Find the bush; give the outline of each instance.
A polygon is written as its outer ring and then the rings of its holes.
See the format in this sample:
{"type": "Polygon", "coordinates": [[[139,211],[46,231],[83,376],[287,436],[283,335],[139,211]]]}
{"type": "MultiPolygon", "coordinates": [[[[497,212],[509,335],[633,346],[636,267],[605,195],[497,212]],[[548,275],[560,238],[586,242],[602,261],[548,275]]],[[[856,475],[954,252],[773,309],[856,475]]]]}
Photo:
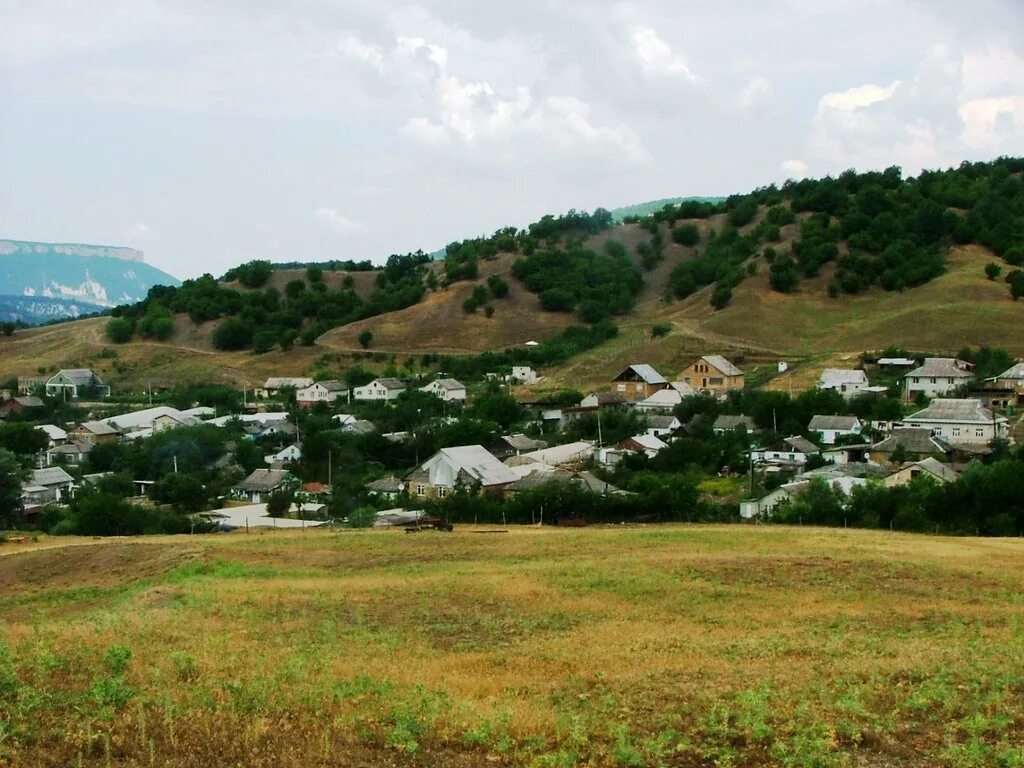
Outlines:
{"type": "Polygon", "coordinates": [[[666,336],[671,332],[673,326],[669,323],[658,323],[652,326],[651,333],[651,338],[658,338],[666,336]]]}
{"type": "Polygon", "coordinates": [[[350,528],[369,528],[373,526],[377,518],[377,511],[371,507],[364,506],[357,508],[350,513],[347,518],[347,523],[350,528]]]}
{"type": "Polygon", "coordinates": [[[228,351],[245,349],[252,343],[254,332],[253,326],[248,322],[239,318],[231,317],[224,320],[215,331],[212,338],[213,346],[220,350],[228,351]]]}
{"type": "Polygon", "coordinates": [[[697,245],[700,241],[700,234],[696,225],[691,223],[678,226],[672,229],[671,237],[674,242],[680,245],[691,247],[697,245]]]}
{"type": "Polygon", "coordinates": [[[112,342],[118,344],[125,343],[131,340],[134,333],[134,324],[130,319],[123,317],[115,317],[108,321],[105,330],[106,337],[112,342]]]}
{"type": "Polygon", "coordinates": [[[363,349],[367,349],[371,344],[373,339],[373,335],[372,331],[368,330],[363,330],[358,336],[358,341],[360,345],[363,349]]]}
{"type": "Polygon", "coordinates": [[[278,344],[278,331],[271,329],[255,332],[252,342],[252,350],[254,354],[263,354],[272,350],[278,344]]]}
{"type": "Polygon", "coordinates": [[[491,293],[494,298],[499,299],[507,297],[509,292],[509,287],[506,281],[498,275],[492,275],[486,279],[491,293]]]}
{"type": "Polygon", "coordinates": [[[573,311],[575,304],[575,298],[568,290],[561,288],[550,288],[542,293],[540,297],[541,303],[543,310],[557,312],[557,311],[568,312],[573,311]]]}
{"type": "Polygon", "coordinates": [[[289,511],[294,501],[294,494],[290,491],[286,490],[282,490],[273,493],[268,497],[266,505],[268,515],[272,517],[284,517],[289,511]]]}
{"type": "Polygon", "coordinates": [[[715,288],[711,297],[711,303],[714,308],[721,309],[728,305],[732,297],[732,290],[730,286],[725,283],[719,283],[715,288]]]}

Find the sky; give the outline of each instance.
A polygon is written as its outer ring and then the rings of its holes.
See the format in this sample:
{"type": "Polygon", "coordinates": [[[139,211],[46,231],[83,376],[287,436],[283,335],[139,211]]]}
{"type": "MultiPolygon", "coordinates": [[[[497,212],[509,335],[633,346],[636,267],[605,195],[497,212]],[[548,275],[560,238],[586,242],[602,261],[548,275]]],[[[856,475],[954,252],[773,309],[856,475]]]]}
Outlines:
{"type": "Polygon", "coordinates": [[[124,245],[144,249],[148,262],[180,278],[222,272],[243,261],[373,260],[529,223],[548,213],[625,205],[672,196],[733,194],[789,179],[900,165],[906,174],[1024,152],[1024,2],[1020,0],[752,0],[570,3],[559,0],[395,2],[377,0],[0,0],[0,238],[124,245]]]}

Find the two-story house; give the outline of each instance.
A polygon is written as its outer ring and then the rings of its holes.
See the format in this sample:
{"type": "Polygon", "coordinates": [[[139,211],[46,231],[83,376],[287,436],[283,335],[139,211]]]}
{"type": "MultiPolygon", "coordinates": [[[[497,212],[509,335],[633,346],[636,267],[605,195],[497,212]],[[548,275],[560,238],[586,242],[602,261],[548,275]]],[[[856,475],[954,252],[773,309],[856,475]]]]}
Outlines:
{"type": "Polygon", "coordinates": [[[744,389],[744,374],[740,369],[721,355],[704,355],[681,372],[677,378],[699,391],[715,395],[723,395],[729,392],[744,389]]]}
{"type": "Polygon", "coordinates": [[[938,397],[951,394],[966,386],[973,377],[970,364],[954,358],[926,358],[924,364],[906,374],[905,381],[905,392],[907,400],[913,400],[919,392],[928,397],[938,397]]]}
{"type": "Polygon", "coordinates": [[[403,381],[393,378],[378,378],[363,386],[353,388],[353,399],[360,400],[393,401],[407,388],[403,381]]]}
{"type": "Polygon", "coordinates": [[[1007,418],[997,415],[976,399],[962,399],[936,398],[927,407],[903,419],[906,427],[927,428],[935,435],[954,445],[960,443],[965,444],[984,445],[997,438],[1005,438],[1007,434],[1007,418]]]}

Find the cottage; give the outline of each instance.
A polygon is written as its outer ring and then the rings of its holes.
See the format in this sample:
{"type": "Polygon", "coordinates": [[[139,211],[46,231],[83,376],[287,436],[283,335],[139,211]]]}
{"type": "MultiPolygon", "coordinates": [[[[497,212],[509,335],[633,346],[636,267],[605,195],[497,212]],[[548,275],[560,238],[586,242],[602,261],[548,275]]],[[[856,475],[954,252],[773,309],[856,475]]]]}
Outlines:
{"type": "Polygon", "coordinates": [[[524,385],[531,385],[538,382],[540,378],[535,370],[528,366],[513,366],[511,374],[509,378],[512,382],[524,385]]]}
{"type": "Polygon", "coordinates": [[[502,461],[510,457],[546,448],[548,445],[547,441],[531,438],[521,433],[517,433],[499,437],[489,448],[490,453],[502,461]]]}
{"type": "Polygon", "coordinates": [[[825,368],[819,378],[817,386],[819,390],[830,390],[838,392],[846,398],[850,398],[869,391],[869,382],[864,370],[849,369],[825,368]]]}
{"type": "Polygon", "coordinates": [[[353,395],[356,400],[383,401],[393,401],[407,388],[405,383],[398,379],[392,378],[378,378],[364,386],[354,388],[353,395]]]}
{"type": "Polygon", "coordinates": [[[232,493],[237,497],[248,501],[253,504],[264,503],[269,496],[278,491],[295,488],[299,483],[298,479],[288,471],[275,469],[257,469],[242,481],[232,488],[232,493]]]}
{"type": "Polygon", "coordinates": [[[100,421],[124,435],[147,431],[154,432],[169,428],[197,425],[201,423],[199,418],[187,414],[172,407],[160,406],[107,418],[100,421]]]}
{"type": "Polygon", "coordinates": [[[599,478],[587,471],[576,471],[560,468],[544,467],[534,469],[507,486],[504,490],[506,497],[512,497],[521,492],[538,488],[553,483],[572,485],[582,490],[601,495],[627,495],[628,493],[599,478]]]}
{"type": "Polygon", "coordinates": [[[484,491],[496,491],[517,480],[518,476],[480,445],[470,445],[445,448],[440,450],[407,477],[405,483],[412,498],[444,498],[451,494],[457,486],[476,487],[484,491]]]}
{"type": "Polygon", "coordinates": [[[905,465],[884,480],[883,484],[887,487],[904,486],[919,477],[926,477],[938,483],[942,484],[956,480],[959,476],[952,468],[932,457],[928,457],[919,461],[905,465]]]}
{"type": "Polygon", "coordinates": [[[849,464],[840,466],[828,466],[798,474],[793,481],[773,490],[760,499],[740,502],[740,515],[746,519],[771,516],[774,509],[784,502],[797,497],[808,489],[814,479],[825,480],[833,490],[849,495],[853,489],[884,477],[885,471],[880,468],[866,464],[849,464]]]}
{"type": "Polygon", "coordinates": [[[649,458],[653,458],[663,449],[668,447],[666,443],[656,436],[647,434],[633,436],[622,441],[615,447],[619,450],[626,452],[641,453],[645,455],[649,458]]]}
{"type": "Polygon", "coordinates": [[[443,401],[448,402],[465,402],[467,398],[466,387],[460,382],[451,378],[442,378],[435,380],[420,388],[421,391],[434,395],[443,401]]]}
{"type": "Polygon", "coordinates": [[[314,384],[314,379],[306,377],[271,377],[267,379],[262,388],[257,388],[254,393],[257,399],[266,399],[270,397],[278,397],[286,390],[294,390],[297,392],[302,389],[308,388],[314,384]]]}
{"type": "Polygon", "coordinates": [[[669,382],[668,386],[654,393],[645,399],[635,403],[633,407],[639,410],[663,412],[670,412],[682,402],[684,398],[697,394],[696,390],[690,385],[684,382],[669,382]]]}
{"type": "Polygon", "coordinates": [[[45,403],[39,398],[35,396],[27,395],[29,396],[18,396],[6,401],[0,405],[0,413],[7,415],[15,413],[20,413],[44,407],[45,403]]]}
{"type": "Polygon", "coordinates": [[[905,392],[907,400],[913,400],[919,392],[928,397],[948,395],[966,386],[973,377],[970,364],[954,358],[926,358],[924,364],[906,374],[905,381],[905,392]]]}
{"type": "Polygon", "coordinates": [[[808,431],[820,433],[822,437],[821,443],[825,445],[834,445],[841,436],[859,435],[862,429],[861,421],[854,416],[814,415],[808,426],[808,431]]]}
{"type": "Polygon", "coordinates": [[[806,464],[809,458],[821,453],[820,448],[812,442],[801,436],[791,436],[760,451],[760,461],[771,464],[791,464],[802,465],[806,464]]]}
{"type": "Polygon", "coordinates": [[[341,399],[349,398],[350,389],[342,382],[337,380],[324,380],[326,381],[315,382],[311,385],[296,390],[296,403],[302,407],[311,407],[319,403],[331,404],[341,399]]]}
{"type": "Polygon", "coordinates": [[[48,424],[37,426],[34,428],[46,434],[49,441],[49,447],[52,448],[67,442],[68,438],[68,433],[56,425],[48,424]]]}
{"type": "Polygon", "coordinates": [[[103,398],[110,395],[110,387],[104,383],[100,377],[89,369],[63,369],[46,381],[45,386],[45,392],[48,397],[61,398],[65,400],[86,397],[96,397],[103,398]]]}
{"type": "Polygon", "coordinates": [[[652,414],[646,417],[647,425],[646,434],[657,437],[669,436],[673,435],[682,425],[678,418],[672,415],[652,414]]]}
{"type": "Polygon", "coordinates": [[[60,467],[50,467],[34,470],[22,492],[22,500],[25,507],[37,507],[52,503],[58,503],[71,498],[74,485],[74,478],[60,467]]]}
{"type": "Polygon", "coordinates": [[[1005,399],[1011,404],[1024,404],[1024,363],[1018,363],[999,375],[987,381],[995,388],[1003,391],[1009,396],[1005,399]]]}
{"type": "Polygon", "coordinates": [[[752,434],[759,430],[751,417],[743,415],[734,415],[724,414],[718,416],[713,424],[712,429],[715,434],[723,434],[728,432],[732,432],[742,427],[747,433],[752,434]]]}
{"type": "Polygon", "coordinates": [[[90,443],[74,441],[70,441],[50,447],[46,452],[45,459],[47,466],[64,464],[75,465],[80,465],[87,459],[93,447],[90,443]]]}
{"type": "Polygon", "coordinates": [[[114,427],[102,421],[82,422],[68,431],[68,436],[70,440],[91,445],[98,445],[108,443],[117,442],[121,433],[114,427]]]}
{"type": "Polygon", "coordinates": [[[744,389],[744,374],[740,369],[721,355],[704,355],[679,374],[678,379],[688,384],[699,391],[720,396],[732,391],[738,391],[744,389]]]}
{"type": "Polygon", "coordinates": [[[371,434],[378,431],[377,426],[372,422],[368,420],[357,419],[344,423],[339,430],[344,433],[363,435],[371,434]]]}
{"type": "Polygon", "coordinates": [[[300,461],[302,457],[301,449],[297,444],[293,444],[286,447],[274,454],[265,456],[264,459],[267,464],[274,465],[280,463],[292,463],[300,461]]]}
{"type": "Polygon", "coordinates": [[[625,369],[612,380],[612,390],[620,394],[626,399],[644,399],[667,386],[667,380],[651,366],[647,364],[634,364],[625,369]]]}
{"type": "Polygon", "coordinates": [[[870,447],[869,456],[872,461],[878,464],[887,464],[891,462],[894,453],[902,453],[908,458],[923,458],[929,456],[938,456],[951,457],[953,450],[952,446],[942,438],[934,435],[931,428],[898,427],[894,429],[891,435],[870,447]]]}
{"type": "Polygon", "coordinates": [[[621,405],[625,404],[625,398],[617,392],[599,392],[588,395],[580,401],[579,407],[583,409],[596,409],[621,405]]]}
{"type": "Polygon", "coordinates": [[[1007,434],[1007,419],[997,415],[976,399],[959,399],[939,398],[932,401],[928,407],[908,416],[905,420],[906,426],[931,429],[934,434],[955,445],[959,443],[986,444],[997,438],[1005,438],[1007,434]]]}
{"type": "Polygon", "coordinates": [[[394,476],[388,476],[371,482],[366,484],[365,488],[368,495],[382,498],[393,501],[405,490],[405,483],[400,479],[394,476]]]}

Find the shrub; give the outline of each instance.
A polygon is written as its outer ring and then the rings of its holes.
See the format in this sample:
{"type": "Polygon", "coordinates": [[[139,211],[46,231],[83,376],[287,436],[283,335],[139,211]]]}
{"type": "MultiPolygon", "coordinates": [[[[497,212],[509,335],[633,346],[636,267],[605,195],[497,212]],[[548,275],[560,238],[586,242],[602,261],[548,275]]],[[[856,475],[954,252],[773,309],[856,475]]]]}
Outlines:
{"type": "Polygon", "coordinates": [[[689,223],[674,227],[671,234],[672,240],[677,244],[690,247],[698,244],[700,240],[700,234],[696,225],[689,223]]]}
{"type": "Polygon", "coordinates": [[[212,338],[213,344],[215,348],[228,351],[244,349],[252,343],[254,332],[253,326],[248,322],[239,318],[232,317],[224,320],[215,331],[212,338]]]}
{"type": "Polygon", "coordinates": [[[372,331],[368,330],[363,330],[358,336],[358,341],[360,345],[363,349],[367,349],[371,344],[373,339],[373,335],[372,331]]]}
{"type": "Polygon", "coordinates": [[[134,324],[130,319],[123,317],[115,317],[108,321],[105,332],[106,337],[112,342],[118,344],[125,343],[131,340],[134,332],[134,324]]]}
{"type": "Polygon", "coordinates": [[[671,332],[673,326],[669,323],[658,323],[652,326],[651,333],[652,338],[658,338],[666,336],[671,332]]]}

